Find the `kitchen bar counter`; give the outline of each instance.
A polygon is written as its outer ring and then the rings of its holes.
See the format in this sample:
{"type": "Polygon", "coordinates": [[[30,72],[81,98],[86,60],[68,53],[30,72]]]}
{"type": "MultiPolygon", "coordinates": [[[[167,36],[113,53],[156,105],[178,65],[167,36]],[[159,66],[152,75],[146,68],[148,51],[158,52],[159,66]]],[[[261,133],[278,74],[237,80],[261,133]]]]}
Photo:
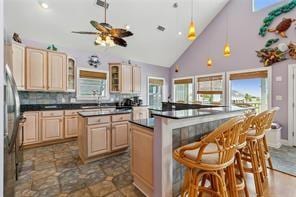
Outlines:
{"type": "Polygon", "coordinates": [[[131,110],[124,110],[120,109],[116,109],[114,110],[108,110],[92,111],[78,112],[79,115],[83,117],[87,117],[102,116],[115,115],[124,114],[128,114],[132,112],[131,110]]]}
{"type": "Polygon", "coordinates": [[[246,109],[233,106],[231,107],[219,107],[211,108],[191,109],[182,110],[164,111],[152,111],[152,115],[166,118],[175,119],[183,119],[197,117],[201,117],[215,115],[222,114],[239,111],[245,111],[246,109]]]}

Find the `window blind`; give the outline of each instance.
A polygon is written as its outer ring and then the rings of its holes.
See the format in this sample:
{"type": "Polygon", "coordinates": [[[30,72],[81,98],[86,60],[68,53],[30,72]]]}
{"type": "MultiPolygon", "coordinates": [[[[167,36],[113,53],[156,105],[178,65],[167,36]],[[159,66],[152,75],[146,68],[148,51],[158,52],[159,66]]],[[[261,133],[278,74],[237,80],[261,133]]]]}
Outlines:
{"type": "Polygon", "coordinates": [[[188,78],[186,79],[182,79],[174,80],[174,84],[189,84],[193,82],[192,78],[188,78]]]}
{"type": "Polygon", "coordinates": [[[149,82],[149,84],[154,85],[161,85],[161,87],[164,83],[165,82],[161,79],[151,79],[150,77],[149,82]]]}
{"type": "Polygon", "coordinates": [[[266,70],[262,71],[258,71],[250,72],[238,73],[230,74],[230,80],[236,80],[245,79],[262,78],[267,78],[268,76],[268,71],[266,70]]]}
{"type": "Polygon", "coordinates": [[[223,94],[223,82],[222,84],[223,76],[221,75],[214,75],[216,76],[198,77],[197,80],[197,90],[198,88],[197,94],[223,94]]]}
{"type": "Polygon", "coordinates": [[[90,71],[80,70],[80,74],[79,72],[80,78],[85,78],[98,79],[102,79],[106,80],[107,78],[107,74],[102,72],[98,72],[90,71]]]}

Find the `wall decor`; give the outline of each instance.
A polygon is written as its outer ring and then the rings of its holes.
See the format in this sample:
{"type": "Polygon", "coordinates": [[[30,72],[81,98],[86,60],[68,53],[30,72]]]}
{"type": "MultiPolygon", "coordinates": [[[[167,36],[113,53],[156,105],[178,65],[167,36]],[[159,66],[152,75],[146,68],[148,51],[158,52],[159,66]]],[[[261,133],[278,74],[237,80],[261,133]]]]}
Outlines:
{"type": "Polygon", "coordinates": [[[56,48],[54,44],[50,45],[47,47],[47,50],[58,51],[58,50],[57,46],[56,48]]]}
{"type": "Polygon", "coordinates": [[[22,43],[22,41],[19,35],[20,34],[14,33],[13,35],[13,39],[15,42],[22,43]]]}
{"type": "Polygon", "coordinates": [[[278,42],[280,40],[277,38],[275,39],[270,39],[266,42],[265,47],[269,47],[273,44],[278,42]]]}
{"type": "Polygon", "coordinates": [[[94,67],[97,68],[99,64],[100,66],[101,64],[101,63],[98,56],[97,55],[93,55],[89,57],[89,62],[88,60],[89,65],[94,67]]]}
{"type": "Polygon", "coordinates": [[[296,59],[296,43],[294,43],[290,42],[288,46],[289,51],[289,55],[292,59],[296,59]]]}
{"type": "Polygon", "coordinates": [[[272,64],[286,60],[287,60],[286,53],[279,50],[278,47],[274,47],[276,48],[264,48],[259,51],[256,51],[257,55],[261,60],[259,61],[263,63],[265,67],[272,65],[272,64]]]}
{"type": "Polygon", "coordinates": [[[287,13],[294,9],[296,6],[296,0],[293,0],[288,3],[275,9],[268,13],[268,16],[263,19],[263,24],[260,28],[259,31],[259,35],[263,37],[265,36],[268,29],[268,28],[271,24],[275,18],[282,14],[287,13]]]}
{"type": "Polygon", "coordinates": [[[287,38],[286,31],[290,28],[291,24],[295,21],[295,19],[289,18],[283,18],[281,22],[273,29],[268,29],[268,32],[274,32],[284,38],[287,38]]]}

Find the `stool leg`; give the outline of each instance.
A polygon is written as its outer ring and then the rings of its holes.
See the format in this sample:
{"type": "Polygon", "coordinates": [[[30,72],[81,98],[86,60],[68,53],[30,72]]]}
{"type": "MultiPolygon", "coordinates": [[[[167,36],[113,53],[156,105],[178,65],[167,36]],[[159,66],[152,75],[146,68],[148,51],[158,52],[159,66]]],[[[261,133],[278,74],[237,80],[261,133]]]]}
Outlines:
{"type": "Polygon", "coordinates": [[[185,197],[187,195],[189,188],[190,181],[192,174],[192,169],[188,168],[187,167],[185,173],[183,183],[181,190],[181,197],[185,197]]]}
{"type": "Polygon", "coordinates": [[[242,178],[244,182],[244,192],[246,197],[249,197],[249,194],[247,184],[245,173],[243,166],[241,155],[240,151],[237,151],[235,155],[237,163],[238,168],[240,175],[242,178]]]}
{"type": "MultiPolygon", "coordinates": [[[[263,140],[265,151],[268,155],[269,153],[269,149],[267,143],[266,136],[264,136],[263,140]]],[[[268,158],[269,167],[272,169],[273,169],[273,166],[270,154],[268,158]]]]}
{"type": "MultiPolygon", "coordinates": [[[[258,144],[259,156],[262,168],[263,176],[266,177],[267,177],[267,170],[266,161],[264,149],[263,139],[260,139],[258,142],[258,144]]],[[[264,179],[263,180],[264,182],[264,179]]]]}
{"type": "Polygon", "coordinates": [[[260,172],[259,167],[259,163],[260,163],[257,156],[258,151],[257,150],[257,145],[258,145],[256,141],[250,141],[249,143],[248,141],[247,147],[248,147],[251,158],[252,170],[254,175],[254,179],[256,190],[257,195],[259,196],[263,196],[263,191],[260,172]]]}

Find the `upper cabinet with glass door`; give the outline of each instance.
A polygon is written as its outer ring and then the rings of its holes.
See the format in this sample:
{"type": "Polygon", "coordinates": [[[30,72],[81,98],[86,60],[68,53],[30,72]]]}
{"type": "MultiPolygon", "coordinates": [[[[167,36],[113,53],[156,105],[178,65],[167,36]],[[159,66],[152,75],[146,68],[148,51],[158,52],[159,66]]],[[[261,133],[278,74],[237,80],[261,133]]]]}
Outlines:
{"type": "Polygon", "coordinates": [[[123,93],[127,94],[132,93],[140,93],[141,87],[141,68],[138,66],[126,64],[116,63],[110,63],[109,65],[110,79],[110,92],[113,93],[123,93]]]}
{"type": "Polygon", "coordinates": [[[76,88],[76,82],[75,78],[76,74],[76,62],[74,58],[72,57],[68,57],[67,62],[67,92],[75,92],[76,88]]]}

